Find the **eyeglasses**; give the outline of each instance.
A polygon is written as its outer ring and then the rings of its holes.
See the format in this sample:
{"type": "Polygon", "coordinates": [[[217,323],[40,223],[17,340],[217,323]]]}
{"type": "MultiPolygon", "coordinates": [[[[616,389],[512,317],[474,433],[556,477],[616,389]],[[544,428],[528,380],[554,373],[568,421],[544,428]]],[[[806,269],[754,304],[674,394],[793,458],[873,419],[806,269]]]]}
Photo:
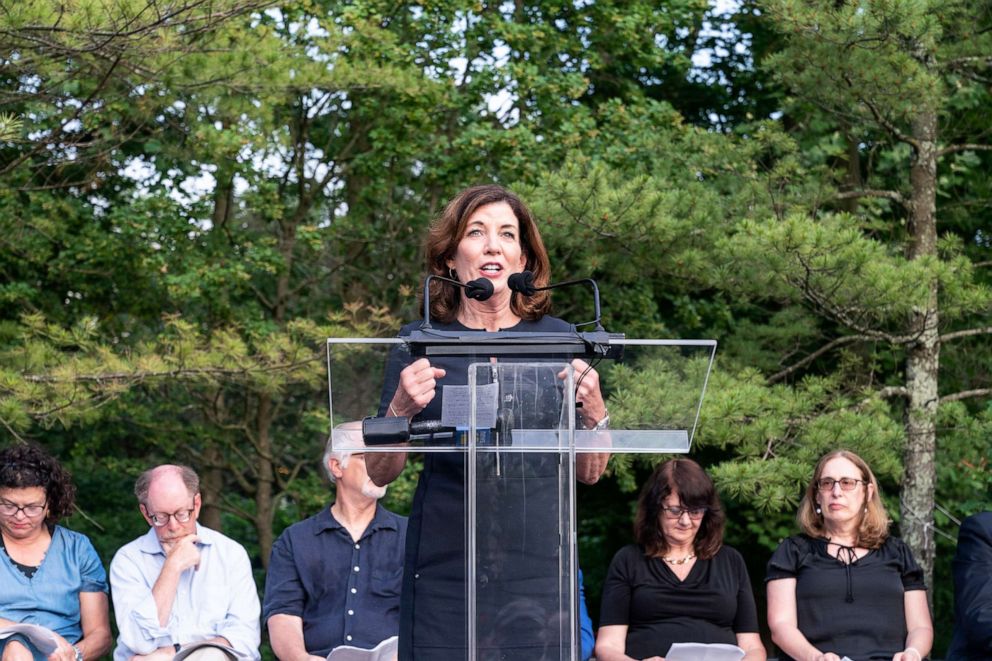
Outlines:
{"type": "Polygon", "coordinates": [[[867,483],[863,480],[848,477],[837,479],[826,477],[818,480],[816,483],[818,490],[824,492],[829,492],[833,490],[835,484],[839,483],[843,491],[851,491],[855,489],[859,483],[867,483]]]}
{"type": "Polygon", "coordinates": [[[28,518],[35,518],[39,516],[45,511],[47,504],[31,504],[22,506],[6,501],[0,501],[0,514],[6,516],[15,517],[18,512],[22,512],[28,518]]]}
{"type": "Polygon", "coordinates": [[[662,508],[665,513],[670,517],[676,519],[680,519],[683,514],[688,514],[691,520],[700,520],[709,509],[705,507],[688,508],[684,507],[669,507],[667,506],[662,508]]]}
{"type": "Polygon", "coordinates": [[[188,523],[191,519],[195,508],[190,508],[171,513],[150,513],[145,510],[148,517],[154,526],[158,527],[162,527],[168,524],[170,518],[174,518],[179,523],[188,523]]]}

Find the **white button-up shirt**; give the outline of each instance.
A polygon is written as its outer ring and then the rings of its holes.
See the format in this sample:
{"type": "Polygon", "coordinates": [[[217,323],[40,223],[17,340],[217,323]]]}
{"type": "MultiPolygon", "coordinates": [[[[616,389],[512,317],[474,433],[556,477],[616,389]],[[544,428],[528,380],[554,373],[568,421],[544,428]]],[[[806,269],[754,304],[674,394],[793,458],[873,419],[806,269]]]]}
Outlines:
{"type": "Polygon", "coordinates": [[[181,575],[168,622],[161,627],[152,591],[165,562],[165,553],[154,530],[122,547],[111,562],[110,583],[119,635],[113,661],[126,661],[135,654],[148,654],[161,647],[171,647],[174,643],[185,644],[220,636],[225,637],[243,660],[257,661],[260,657],[260,605],[248,555],[240,544],[218,532],[197,524],[196,533],[199,538],[200,562],[198,568],[190,567],[181,575]]]}

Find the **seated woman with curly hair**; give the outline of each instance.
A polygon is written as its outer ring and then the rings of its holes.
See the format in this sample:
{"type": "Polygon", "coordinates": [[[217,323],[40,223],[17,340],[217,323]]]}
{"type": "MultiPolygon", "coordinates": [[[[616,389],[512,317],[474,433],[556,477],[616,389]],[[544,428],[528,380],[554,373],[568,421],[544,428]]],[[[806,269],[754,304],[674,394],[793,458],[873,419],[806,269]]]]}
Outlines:
{"type": "Polygon", "coordinates": [[[106,574],[98,555],[87,537],[58,525],[59,520],[73,512],[76,492],[69,474],[58,462],[39,447],[27,443],[0,449],[0,586],[0,658],[4,661],[80,661],[97,658],[109,652],[111,640],[106,574]],[[11,633],[8,626],[31,623],[48,630],[47,637],[55,649],[46,655],[37,639],[24,633],[11,633]]]}

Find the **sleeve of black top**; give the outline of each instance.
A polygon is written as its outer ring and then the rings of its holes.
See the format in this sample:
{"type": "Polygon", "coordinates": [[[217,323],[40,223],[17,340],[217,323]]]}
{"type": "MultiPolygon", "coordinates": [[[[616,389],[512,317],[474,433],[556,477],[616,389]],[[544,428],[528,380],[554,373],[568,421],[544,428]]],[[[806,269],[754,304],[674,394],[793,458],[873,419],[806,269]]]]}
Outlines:
{"type": "Polygon", "coordinates": [[[909,547],[901,539],[895,538],[890,538],[892,542],[897,545],[897,551],[899,555],[901,568],[900,572],[903,585],[905,591],[920,590],[926,590],[923,571],[916,561],[909,547]]]}
{"type": "Polygon", "coordinates": [[[732,564],[731,570],[737,578],[738,585],[737,606],[733,627],[734,633],[759,633],[759,628],[757,610],[750,579],[743,557],[735,549],[727,548],[731,552],[732,564]]]}
{"type": "Polygon", "coordinates": [[[305,592],[294,557],[291,537],[286,530],[273,544],[265,583],[262,620],[265,624],[270,616],[277,614],[292,615],[302,617],[304,608],[305,592]]]}
{"type": "Polygon", "coordinates": [[[617,625],[630,625],[630,608],[633,584],[632,568],[629,561],[631,556],[631,547],[625,547],[616,553],[611,562],[603,587],[600,615],[600,626],[617,625]]]}
{"type": "Polygon", "coordinates": [[[765,581],[796,577],[801,563],[801,551],[794,536],[782,541],[773,554],[766,567],[765,581]]]}

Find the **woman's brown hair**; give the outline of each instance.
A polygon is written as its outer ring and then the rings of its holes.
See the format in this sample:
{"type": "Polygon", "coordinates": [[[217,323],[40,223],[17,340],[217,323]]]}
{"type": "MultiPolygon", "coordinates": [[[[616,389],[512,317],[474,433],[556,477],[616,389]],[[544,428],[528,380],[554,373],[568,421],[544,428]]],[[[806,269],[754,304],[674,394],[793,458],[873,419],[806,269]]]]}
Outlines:
{"type": "Polygon", "coordinates": [[[817,484],[821,477],[826,463],[833,459],[841,457],[850,461],[856,466],[865,482],[865,490],[872,492],[861,515],[855,546],[870,549],[877,549],[884,543],[889,533],[890,520],[882,502],[877,480],[867,463],[858,455],[847,450],[837,450],[824,455],[817,464],[810,482],[801,501],[797,515],[797,521],[802,531],[811,537],[822,538],[827,536],[822,515],[816,511],[817,503],[816,497],[818,490],[817,484]]]}
{"type": "MultiPolygon", "coordinates": [[[[490,204],[505,203],[510,206],[519,223],[519,238],[527,269],[534,274],[534,284],[539,287],[548,285],[550,278],[550,263],[541,236],[530,210],[515,194],[498,185],[480,185],[463,190],[450,201],[442,213],[431,225],[425,244],[426,270],[428,274],[449,277],[447,262],[455,256],[458,245],[464,234],[469,218],[480,208],[490,204]]],[[[450,283],[432,280],[430,284],[430,317],[448,324],[456,319],[461,301],[461,290],[450,283]]],[[[549,292],[541,291],[527,298],[513,292],[511,299],[511,309],[519,318],[531,320],[539,319],[549,312],[551,305],[549,292]]]]}
{"type": "Polygon", "coordinates": [[[47,512],[46,523],[53,525],[74,512],[76,491],[70,474],[58,461],[39,446],[29,443],[19,443],[0,450],[0,489],[15,489],[39,487],[45,491],[47,512]]]}
{"type": "Polygon", "coordinates": [[[664,500],[673,492],[678,494],[681,506],[687,508],[705,508],[706,510],[693,543],[695,554],[701,559],[710,559],[721,549],[725,518],[719,498],[712,480],[699,464],[690,459],[679,458],[669,460],[658,465],[643,488],[639,499],[634,528],[635,539],[642,547],[646,555],[652,557],[663,557],[668,551],[668,544],[664,536],[660,521],[663,514],[664,500]]]}

